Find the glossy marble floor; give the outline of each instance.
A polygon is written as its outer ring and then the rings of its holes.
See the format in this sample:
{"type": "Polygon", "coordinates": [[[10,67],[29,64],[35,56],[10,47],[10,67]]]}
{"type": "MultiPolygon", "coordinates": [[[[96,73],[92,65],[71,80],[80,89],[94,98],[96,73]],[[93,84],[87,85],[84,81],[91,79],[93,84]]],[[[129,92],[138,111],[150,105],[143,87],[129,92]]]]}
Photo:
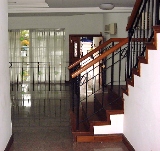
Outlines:
{"type": "Polygon", "coordinates": [[[71,95],[70,94],[71,91],[69,85],[61,84],[50,84],[52,85],[44,84],[36,84],[34,85],[25,83],[27,84],[23,84],[17,85],[15,84],[11,85],[12,114],[13,130],[14,138],[14,142],[10,150],[11,151],[127,151],[127,149],[123,143],[73,143],[70,126],[69,113],[71,95]]]}

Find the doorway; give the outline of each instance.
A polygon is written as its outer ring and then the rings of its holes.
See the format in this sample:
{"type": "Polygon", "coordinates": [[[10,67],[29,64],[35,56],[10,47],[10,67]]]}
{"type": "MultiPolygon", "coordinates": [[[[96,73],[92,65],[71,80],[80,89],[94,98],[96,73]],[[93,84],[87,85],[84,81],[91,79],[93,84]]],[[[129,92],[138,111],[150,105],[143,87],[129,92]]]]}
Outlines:
{"type": "Polygon", "coordinates": [[[77,34],[79,35],[69,35],[69,65],[70,65],[77,61],[82,57],[92,50],[94,49],[98,46],[103,42],[103,38],[101,34],[91,35],[83,35],[77,34]]]}
{"type": "MultiPolygon", "coordinates": [[[[69,59],[70,65],[77,61],[91,51],[97,47],[101,44],[103,43],[103,38],[101,34],[99,35],[70,35],[69,38],[69,59]]],[[[97,74],[98,74],[100,70],[99,67],[93,70],[94,67],[93,66],[86,70],[91,72],[88,73],[88,76],[91,80],[90,79],[87,85],[87,91],[88,93],[92,93],[93,89],[93,79],[90,77],[92,77],[97,74]]],[[[93,56],[86,59],[80,63],[80,66],[82,66],[86,64],[95,58],[93,56]]],[[[84,84],[80,89],[82,95],[85,88],[84,84]]],[[[97,82],[101,83],[100,82],[101,77],[99,77],[97,82]]],[[[98,53],[93,54],[95,55],[99,55],[99,51],[98,53]]],[[[83,75],[84,73],[80,74],[83,75]]],[[[96,63],[99,64],[99,63],[100,62],[96,63]]],[[[71,75],[71,70],[70,73],[71,75]]],[[[71,81],[71,76],[70,79],[71,81]]],[[[83,81],[83,78],[82,79],[83,81]]]]}

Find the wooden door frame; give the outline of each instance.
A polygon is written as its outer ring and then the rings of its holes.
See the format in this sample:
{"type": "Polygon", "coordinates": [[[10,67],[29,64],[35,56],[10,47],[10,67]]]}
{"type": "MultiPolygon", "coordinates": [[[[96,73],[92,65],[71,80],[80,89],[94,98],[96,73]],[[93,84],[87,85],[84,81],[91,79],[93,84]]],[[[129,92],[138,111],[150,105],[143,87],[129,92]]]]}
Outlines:
{"type": "MultiPolygon", "coordinates": [[[[71,34],[69,35],[69,53],[71,49],[71,39],[72,37],[103,37],[101,33],[100,34],[71,34]]],[[[70,65],[70,58],[69,58],[69,65],[70,65]]],[[[71,57],[69,56],[69,57],[71,57]]]]}
{"type": "MultiPolygon", "coordinates": [[[[103,37],[102,34],[102,33],[98,34],[70,34],[69,37],[69,65],[71,65],[70,54],[70,52],[72,48],[71,45],[72,47],[71,42],[72,37],[103,37]]],[[[71,75],[70,77],[71,72],[69,72],[69,78],[70,76],[69,80],[71,80],[71,75]]],[[[80,41],[79,40],[79,42],[80,42],[80,41]]]]}

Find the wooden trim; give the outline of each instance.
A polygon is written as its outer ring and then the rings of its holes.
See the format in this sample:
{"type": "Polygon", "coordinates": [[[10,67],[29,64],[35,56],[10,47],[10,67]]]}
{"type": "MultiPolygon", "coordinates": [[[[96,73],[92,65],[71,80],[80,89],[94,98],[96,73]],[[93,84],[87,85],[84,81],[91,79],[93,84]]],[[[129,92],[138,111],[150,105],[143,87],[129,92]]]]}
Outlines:
{"type": "Polygon", "coordinates": [[[68,36],[81,37],[99,37],[103,35],[101,34],[71,34],[68,36]]]}
{"type": "Polygon", "coordinates": [[[135,149],[133,147],[124,135],[125,134],[121,134],[121,133],[119,134],[109,134],[101,135],[85,136],[77,136],[76,142],[84,143],[85,142],[122,142],[126,147],[129,151],[135,151],[135,149]]]}
{"type": "Polygon", "coordinates": [[[77,142],[122,142],[123,134],[107,134],[105,135],[100,135],[86,136],[77,136],[77,142]]]}
{"type": "Polygon", "coordinates": [[[135,149],[133,147],[124,135],[122,135],[122,141],[129,151],[135,151],[135,149]]]}
{"type": "Polygon", "coordinates": [[[68,67],[69,71],[71,69],[77,65],[81,62],[95,53],[106,46],[112,42],[119,42],[125,39],[126,38],[112,38],[108,40],[96,48],[90,52],[88,53],[77,61],[68,67]]]}
{"type": "Polygon", "coordinates": [[[9,151],[12,145],[14,140],[13,135],[14,134],[12,134],[8,143],[4,151],[9,151]]]}
{"type": "MultiPolygon", "coordinates": [[[[92,51],[88,53],[77,61],[68,67],[69,70],[76,66],[77,65],[81,62],[95,53],[106,46],[112,42],[119,42],[126,39],[127,38],[112,38],[108,40],[93,50],[92,51]]],[[[132,38],[132,42],[143,42],[147,40],[146,38],[132,38]]],[[[153,38],[152,41],[154,40],[153,38]]]]}
{"type": "Polygon", "coordinates": [[[154,44],[157,50],[157,33],[160,33],[160,26],[158,25],[154,26],[153,25],[154,33],[154,40],[155,38],[154,44]]]}
{"type": "MultiPolygon", "coordinates": [[[[134,42],[147,42],[147,38],[132,38],[131,41],[134,42]]],[[[150,42],[153,42],[154,40],[154,38],[152,38],[150,42]]]]}
{"type": "Polygon", "coordinates": [[[123,40],[122,40],[117,44],[111,48],[107,51],[105,52],[101,55],[90,62],[84,66],[82,67],[78,70],[73,73],[72,73],[71,77],[74,78],[84,71],[90,67],[94,64],[105,58],[107,56],[112,53],[118,49],[122,46],[126,44],[128,42],[128,38],[123,38],[123,40]]]}
{"type": "Polygon", "coordinates": [[[143,1],[144,0],[136,0],[135,4],[130,17],[126,28],[126,31],[128,31],[131,27],[134,21],[138,11],[143,1]]]}

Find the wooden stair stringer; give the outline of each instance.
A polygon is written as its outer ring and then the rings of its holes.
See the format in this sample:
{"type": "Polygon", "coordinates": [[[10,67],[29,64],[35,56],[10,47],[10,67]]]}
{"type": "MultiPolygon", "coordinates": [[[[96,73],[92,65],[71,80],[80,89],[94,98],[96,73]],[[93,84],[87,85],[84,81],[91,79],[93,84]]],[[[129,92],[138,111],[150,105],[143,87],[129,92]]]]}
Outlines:
{"type": "Polygon", "coordinates": [[[146,54],[144,58],[144,56],[140,56],[138,57],[139,63],[138,61],[138,66],[137,68],[133,68],[132,70],[132,74],[131,78],[126,80],[126,87],[124,88],[122,88],[123,93],[127,95],[129,95],[128,85],[130,85],[134,87],[134,75],[140,76],[140,70],[141,72],[140,67],[140,65],[141,63],[148,64],[148,50],[157,50],[157,33],[160,33],[160,26],[158,25],[154,26],[153,25],[154,35],[153,42],[147,43],[145,43],[146,47],[146,54]]]}
{"type": "MultiPolygon", "coordinates": [[[[122,141],[121,137],[122,135],[121,133],[113,134],[108,134],[94,135],[94,133],[80,133],[83,135],[77,135],[76,138],[76,142],[120,142],[122,141]]],[[[93,131],[93,127],[96,126],[98,126],[111,125],[111,121],[110,117],[111,115],[120,114],[124,114],[124,110],[106,110],[107,121],[94,121],[90,122],[90,127],[91,131],[93,131]]]]}
{"type": "Polygon", "coordinates": [[[75,126],[76,121],[76,117],[74,113],[72,113],[74,112],[70,110],[70,116],[71,130],[73,138],[73,142],[77,142],[77,136],[89,136],[93,135],[93,132],[91,132],[86,129],[85,128],[82,124],[84,123],[82,123],[79,125],[80,129],[78,130],[76,130],[76,124],[75,126]]]}
{"type": "Polygon", "coordinates": [[[131,78],[126,80],[127,81],[126,84],[126,89],[123,90],[123,94],[124,93],[127,95],[129,95],[128,85],[135,87],[134,86],[134,76],[136,75],[140,77],[141,73],[141,64],[143,63],[144,64],[148,64],[148,51],[151,50],[149,51],[153,50],[157,50],[155,45],[154,44],[156,43],[152,42],[154,43],[145,43],[146,47],[146,53],[145,57],[143,56],[139,56],[138,59],[138,67],[136,68],[132,68],[132,74],[131,78]]]}
{"type": "MultiPolygon", "coordinates": [[[[124,110],[112,110],[108,108],[109,109],[105,109],[106,115],[106,121],[94,120],[96,121],[88,121],[89,128],[88,131],[73,131],[72,133],[74,136],[74,141],[77,142],[93,142],[104,141],[102,140],[108,141],[108,138],[115,135],[104,135],[98,136],[100,135],[94,135],[94,126],[111,125],[111,115],[120,114],[124,114],[124,110]]],[[[126,89],[123,89],[123,93],[129,95],[129,93],[128,86],[130,85],[134,87],[134,75],[141,76],[141,63],[146,64],[148,64],[148,51],[151,50],[156,50],[156,43],[155,41],[157,40],[155,35],[154,40],[152,43],[146,43],[146,52],[145,57],[139,56],[138,59],[138,67],[132,69],[132,75],[130,79],[127,79],[126,89]]],[[[153,27],[155,32],[155,33],[160,32],[160,29],[157,27],[153,27]]]]}
{"type": "MultiPolygon", "coordinates": [[[[113,110],[110,108],[106,108],[104,112],[106,117],[106,121],[104,116],[102,119],[103,120],[90,120],[88,121],[89,125],[89,127],[88,131],[86,130],[87,131],[76,130],[75,125],[75,120],[76,118],[73,112],[71,111],[70,110],[71,121],[72,128],[70,129],[72,129],[73,141],[76,142],[96,142],[105,140],[106,141],[108,140],[109,142],[109,138],[112,139],[112,138],[116,138],[115,141],[118,137],[119,138],[119,133],[116,137],[116,135],[104,135],[98,136],[96,135],[95,137],[94,132],[94,126],[98,126],[111,125],[111,122],[110,115],[121,114],[125,113],[124,112],[123,110],[113,110]]],[[[121,139],[117,139],[119,140],[121,139]]]]}

